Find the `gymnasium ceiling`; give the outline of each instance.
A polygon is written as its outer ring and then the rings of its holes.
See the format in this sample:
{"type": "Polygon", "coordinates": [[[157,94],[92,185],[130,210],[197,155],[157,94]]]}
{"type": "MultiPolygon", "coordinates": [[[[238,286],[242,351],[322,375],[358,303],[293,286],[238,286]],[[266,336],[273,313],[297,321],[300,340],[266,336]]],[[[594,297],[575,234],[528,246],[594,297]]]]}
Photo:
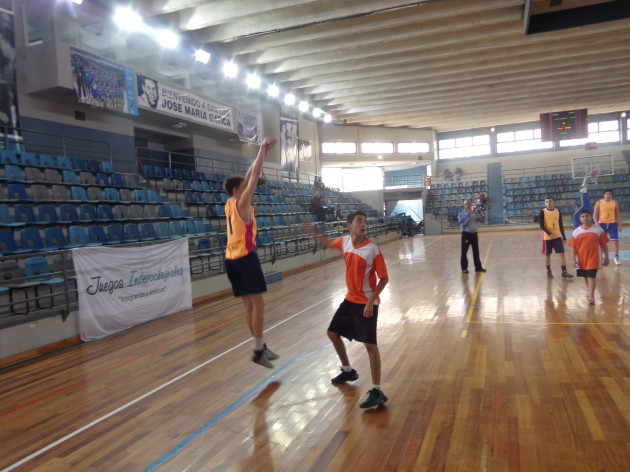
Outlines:
{"type": "MultiPolygon", "coordinates": [[[[335,123],[393,127],[432,128],[440,132],[538,120],[539,113],[587,107],[591,114],[630,109],[630,3],[626,0],[428,0],[412,2],[401,0],[135,0],[130,3],[149,24],[167,26],[178,31],[188,44],[202,45],[213,54],[213,64],[202,69],[183,52],[165,53],[148,40],[123,38],[113,29],[105,42],[106,29],[85,16],[85,45],[110,58],[123,60],[139,69],[158,70],[162,76],[207,95],[240,106],[260,99],[247,94],[245,89],[223,80],[218,60],[233,58],[243,68],[255,71],[331,114],[335,123]]],[[[81,8],[86,8],[91,0],[85,0],[81,8]]],[[[99,2],[110,7],[113,2],[99,2]]]]}

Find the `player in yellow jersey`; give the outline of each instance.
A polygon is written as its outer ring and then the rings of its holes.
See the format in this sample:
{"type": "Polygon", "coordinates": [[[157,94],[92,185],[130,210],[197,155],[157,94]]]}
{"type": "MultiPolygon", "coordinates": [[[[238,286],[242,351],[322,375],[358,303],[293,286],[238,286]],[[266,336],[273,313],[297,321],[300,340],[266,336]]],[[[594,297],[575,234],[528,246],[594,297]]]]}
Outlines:
{"type": "Polygon", "coordinates": [[[560,255],[562,274],[562,278],[569,279],[574,277],[567,272],[564,245],[566,241],[561,212],[558,208],[555,208],[555,203],[552,197],[545,198],[545,207],[540,211],[539,218],[539,223],[543,233],[544,246],[543,251],[546,257],[547,278],[553,278],[550,264],[552,251],[560,255]]]}
{"type": "Polygon", "coordinates": [[[256,235],[257,229],[254,211],[251,201],[261,173],[266,153],[275,146],[276,142],[274,138],[266,137],[261,145],[257,156],[244,177],[240,176],[229,176],[224,183],[224,187],[230,198],[225,206],[227,225],[227,237],[225,269],[232,286],[234,296],[241,297],[246,311],[246,321],[254,340],[254,353],[251,361],[269,368],[274,368],[270,361],[279,358],[276,354],[269,350],[263,340],[264,318],[264,304],[263,293],[267,290],[265,278],[256,251],[256,235]]]}
{"type": "Polygon", "coordinates": [[[620,265],[619,254],[619,234],[622,230],[622,223],[620,215],[620,208],[618,202],[613,199],[613,190],[606,190],[604,193],[604,198],[599,200],[596,204],[594,210],[594,220],[607,234],[613,243],[614,251],[614,260],[616,265],[620,265]]]}

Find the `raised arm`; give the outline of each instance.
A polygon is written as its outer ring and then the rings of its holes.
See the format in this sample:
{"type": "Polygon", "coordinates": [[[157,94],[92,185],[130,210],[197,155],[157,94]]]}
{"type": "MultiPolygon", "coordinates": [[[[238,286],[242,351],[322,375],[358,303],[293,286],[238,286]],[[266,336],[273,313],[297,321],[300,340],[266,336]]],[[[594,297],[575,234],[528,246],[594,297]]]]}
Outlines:
{"type": "Polygon", "coordinates": [[[245,187],[238,201],[238,211],[242,218],[243,217],[248,218],[250,208],[251,200],[257,186],[259,176],[261,172],[266,154],[270,150],[275,146],[276,142],[275,138],[266,137],[263,141],[259,149],[258,155],[246,173],[245,182],[245,187]]]}

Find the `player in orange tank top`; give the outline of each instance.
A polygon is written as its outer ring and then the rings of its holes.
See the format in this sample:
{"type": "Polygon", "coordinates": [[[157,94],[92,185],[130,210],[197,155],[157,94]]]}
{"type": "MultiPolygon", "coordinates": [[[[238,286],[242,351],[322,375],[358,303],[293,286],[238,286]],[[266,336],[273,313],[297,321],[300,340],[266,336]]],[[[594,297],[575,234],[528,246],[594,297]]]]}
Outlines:
{"type": "Polygon", "coordinates": [[[264,321],[264,303],[263,294],[266,290],[266,285],[259,259],[255,251],[255,244],[256,226],[251,201],[261,173],[266,153],[274,147],[277,141],[273,138],[266,137],[261,145],[257,156],[244,177],[240,176],[229,176],[224,183],[224,187],[230,198],[226,206],[226,213],[228,240],[226,250],[225,269],[232,286],[234,295],[242,298],[248,327],[254,339],[254,353],[252,357],[252,361],[265,367],[273,368],[272,360],[279,358],[276,354],[269,350],[263,340],[264,321]]]}
{"type": "Polygon", "coordinates": [[[606,190],[604,193],[604,198],[599,200],[595,206],[593,215],[595,223],[602,227],[609,237],[613,242],[614,252],[614,260],[616,265],[620,265],[619,254],[619,238],[618,234],[622,231],[622,224],[619,205],[617,201],[613,199],[613,190],[606,190]]]}

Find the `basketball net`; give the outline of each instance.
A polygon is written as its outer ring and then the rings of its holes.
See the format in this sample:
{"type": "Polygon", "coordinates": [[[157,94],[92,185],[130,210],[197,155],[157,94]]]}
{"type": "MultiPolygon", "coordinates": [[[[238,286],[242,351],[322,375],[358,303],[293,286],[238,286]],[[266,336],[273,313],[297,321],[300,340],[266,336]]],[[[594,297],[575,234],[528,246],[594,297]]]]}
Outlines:
{"type": "Polygon", "coordinates": [[[580,189],[580,193],[587,193],[587,189],[588,185],[589,182],[595,184],[597,184],[597,178],[599,174],[598,172],[591,172],[586,175],[583,180],[582,185],[580,189]]]}

